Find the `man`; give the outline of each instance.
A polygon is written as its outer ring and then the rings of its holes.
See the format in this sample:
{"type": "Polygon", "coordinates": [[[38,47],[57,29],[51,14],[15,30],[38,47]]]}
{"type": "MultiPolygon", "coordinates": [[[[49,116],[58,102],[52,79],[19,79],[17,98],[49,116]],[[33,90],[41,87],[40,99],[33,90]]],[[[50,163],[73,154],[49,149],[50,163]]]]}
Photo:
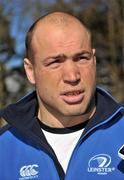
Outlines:
{"type": "Polygon", "coordinates": [[[40,18],[32,25],[27,34],[26,41],[27,54],[24,60],[24,66],[28,79],[35,87],[36,91],[29,94],[16,103],[9,106],[0,112],[1,120],[0,153],[0,179],[5,180],[29,179],[50,180],[99,180],[120,180],[124,179],[124,167],[122,162],[118,155],[118,149],[124,144],[124,135],[123,131],[124,127],[124,117],[122,114],[123,107],[116,103],[108,93],[96,86],[96,64],[95,49],[93,49],[91,41],[91,33],[80,21],[73,16],[62,12],[54,12],[40,18]]]}

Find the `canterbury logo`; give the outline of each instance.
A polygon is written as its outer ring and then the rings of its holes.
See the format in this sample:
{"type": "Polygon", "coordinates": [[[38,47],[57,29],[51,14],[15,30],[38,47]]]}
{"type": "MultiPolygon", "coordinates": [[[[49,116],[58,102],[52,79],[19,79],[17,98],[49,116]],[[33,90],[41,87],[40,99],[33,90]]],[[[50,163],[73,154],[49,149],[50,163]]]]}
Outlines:
{"type": "Polygon", "coordinates": [[[37,167],[38,169],[38,165],[36,164],[32,164],[34,165],[29,165],[21,167],[20,172],[20,176],[23,177],[29,177],[36,176],[38,174],[37,167]]]}

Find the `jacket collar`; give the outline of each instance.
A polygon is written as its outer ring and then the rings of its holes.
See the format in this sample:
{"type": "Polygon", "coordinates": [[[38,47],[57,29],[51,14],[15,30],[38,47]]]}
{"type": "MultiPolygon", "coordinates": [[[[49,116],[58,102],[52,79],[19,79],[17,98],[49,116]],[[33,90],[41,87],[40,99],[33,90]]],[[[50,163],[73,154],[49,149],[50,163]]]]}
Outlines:
{"type": "Polygon", "coordinates": [[[118,103],[117,103],[111,95],[106,91],[99,87],[97,87],[96,92],[96,111],[92,118],[89,121],[88,125],[87,125],[83,134],[87,134],[87,132],[95,127],[99,127],[98,126],[106,123],[112,120],[113,120],[113,124],[114,123],[114,119],[117,119],[116,116],[119,117],[123,116],[122,111],[124,111],[124,107],[123,107],[118,103]]]}

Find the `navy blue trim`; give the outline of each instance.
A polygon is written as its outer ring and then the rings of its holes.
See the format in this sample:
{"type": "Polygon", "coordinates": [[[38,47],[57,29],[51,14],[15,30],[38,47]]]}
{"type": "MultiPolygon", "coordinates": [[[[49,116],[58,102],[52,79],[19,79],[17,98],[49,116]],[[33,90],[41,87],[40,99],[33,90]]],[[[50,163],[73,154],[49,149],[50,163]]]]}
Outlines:
{"type": "Polygon", "coordinates": [[[105,93],[103,94],[107,94],[112,100],[113,98],[113,102],[114,100],[117,104],[118,103],[115,99],[109,92],[102,88],[98,86],[97,85],[97,89],[98,89],[103,92],[105,93]]]}
{"type": "Polygon", "coordinates": [[[0,135],[1,135],[7,130],[11,127],[9,124],[5,125],[4,127],[0,128],[0,135]]]}
{"type": "Polygon", "coordinates": [[[123,115],[121,112],[121,110],[124,110],[123,106],[122,108],[121,106],[116,112],[107,119],[98,123],[97,123],[95,126],[93,122],[93,125],[91,121],[91,124],[89,123],[91,125],[87,126],[87,127],[84,131],[82,136],[80,140],[81,142],[83,137],[84,138],[91,132],[97,128],[103,126],[101,125],[106,125],[107,128],[107,123],[110,123],[112,121],[113,122],[114,117],[116,121],[117,120],[120,119],[123,115]],[[116,117],[117,115],[117,119],[116,117]]]}
{"type": "Polygon", "coordinates": [[[90,120],[85,129],[84,133],[86,133],[90,128],[91,130],[93,126],[94,127],[99,124],[100,124],[105,121],[106,123],[106,119],[110,120],[114,115],[117,115],[115,114],[123,109],[123,107],[119,104],[117,104],[115,100],[112,97],[111,99],[111,95],[104,90],[100,89],[102,88],[97,88],[96,99],[96,111],[92,118],[90,120]]]}
{"type": "Polygon", "coordinates": [[[37,142],[39,147],[40,148],[46,152],[46,153],[50,155],[51,159],[52,158],[58,172],[60,179],[60,180],[64,180],[65,174],[63,169],[57,158],[57,157],[54,151],[47,141],[44,135],[44,134],[41,129],[38,121],[36,117],[35,118],[34,122],[31,128],[29,133],[32,132],[32,135],[30,137],[31,140],[33,135],[34,136],[34,140],[33,144],[37,142]],[[39,144],[38,142],[39,140],[39,144]]]}

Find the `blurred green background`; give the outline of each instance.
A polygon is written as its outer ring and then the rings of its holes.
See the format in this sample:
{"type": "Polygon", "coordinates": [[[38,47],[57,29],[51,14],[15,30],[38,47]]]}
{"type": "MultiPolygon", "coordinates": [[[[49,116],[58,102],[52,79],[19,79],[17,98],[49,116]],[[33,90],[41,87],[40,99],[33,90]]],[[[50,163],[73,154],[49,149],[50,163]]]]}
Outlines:
{"type": "Polygon", "coordinates": [[[91,30],[93,37],[93,45],[96,49],[97,63],[97,84],[109,91],[119,102],[124,103],[124,1],[122,0],[51,0],[47,1],[39,0],[6,0],[2,1],[0,1],[0,108],[1,108],[11,103],[17,101],[21,97],[33,89],[33,88],[27,81],[23,67],[23,59],[25,55],[25,46],[24,44],[26,33],[31,25],[38,17],[43,15],[49,12],[55,11],[59,11],[70,12],[76,16],[88,26],[91,30]]]}

